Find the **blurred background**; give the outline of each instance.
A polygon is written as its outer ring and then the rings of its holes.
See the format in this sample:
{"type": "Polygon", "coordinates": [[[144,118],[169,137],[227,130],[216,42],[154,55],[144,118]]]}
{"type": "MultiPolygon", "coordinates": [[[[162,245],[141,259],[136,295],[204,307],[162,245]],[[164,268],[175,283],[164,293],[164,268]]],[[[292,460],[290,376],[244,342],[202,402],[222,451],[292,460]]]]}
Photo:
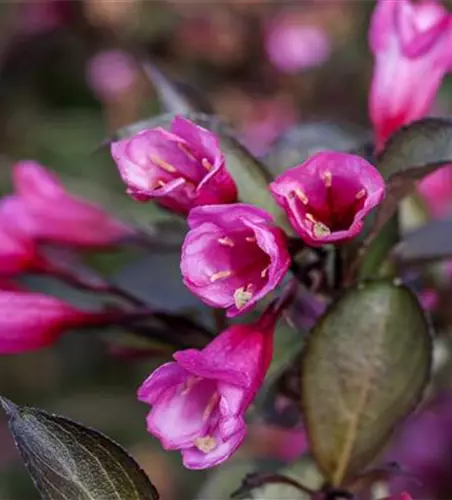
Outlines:
{"type": "MultiPolygon", "coordinates": [[[[135,54],[146,57],[172,78],[192,84],[235,129],[244,143],[257,155],[264,156],[278,136],[301,122],[306,124],[296,143],[310,150],[321,148],[326,136],[332,148],[343,149],[354,145],[368,132],[367,97],[373,62],[367,46],[367,29],[374,2],[367,0],[301,0],[288,2],[261,0],[200,1],[186,0],[46,0],[18,1],[0,1],[0,188],[3,194],[10,190],[10,167],[15,160],[33,158],[59,173],[70,190],[103,205],[118,216],[141,226],[167,220],[167,215],[150,204],[142,205],[129,200],[108,152],[98,148],[101,142],[119,127],[154,114],[160,110],[155,90],[137,63],[135,54]]],[[[0,359],[0,393],[18,403],[36,406],[64,415],[100,430],[127,447],[150,475],[165,500],[184,498],[218,498],[201,489],[209,473],[183,470],[178,454],[162,452],[160,445],[144,431],[146,408],[135,400],[135,391],[156,362],[148,359],[131,359],[120,355],[102,335],[72,333],[53,347],[39,352],[0,359]]],[[[233,482],[238,486],[245,471],[253,470],[252,459],[288,458],[293,451],[285,443],[293,443],[294,436],[276,428],[252,427],[248,441],[233,464],[225,464],[222,469],[237,467],[233,482]]],[[[0,423],[0,500],[31,500],[39,498],[17,455],[3,419],[0,423]]],[[[162,307],[186,306],[176,290],[164,287],[167,269],[159,269],[158,257],[153,266],[126,275],[130,286],[140,287],[140,294],[153,294],[162,307]]],[[[131,251],[90,255],[91,264],[112,277],[137,255],[131,251]]],[[[92,305],[97,298],[76,292],[48,280],[33,279],[32,286],[64,297],[74,303],[92,305]]],[[[449,114],[452,105],[451,82],[447,80],[438,97],[435,114],[449,114]]],[[[122,335],[118,332],[108,332],[105,336],[122,335]]],[[[296,446],[302,448],[303,435],[296,446]]],[[[231,476],[226,481],[231,492],[231,476]]]]}

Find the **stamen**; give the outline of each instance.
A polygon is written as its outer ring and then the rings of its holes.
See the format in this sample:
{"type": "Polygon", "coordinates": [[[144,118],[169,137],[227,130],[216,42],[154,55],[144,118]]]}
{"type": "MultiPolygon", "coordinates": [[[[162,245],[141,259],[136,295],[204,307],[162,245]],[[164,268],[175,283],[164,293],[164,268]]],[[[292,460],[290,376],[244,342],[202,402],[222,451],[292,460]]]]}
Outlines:
{"type": "Polygon", "coordinates": [[[249,242],[253,243],[256,242],[256,237],[247,237],[244,239],[248,242],[249,242]]]}
{"type": "Polygon", "coordinates": [[[270,266],[270,265],[268,266],[261,271],[261,277],[264,278],[265,278],[268,273],[270,266]]]}
{"type": "Polygon", "coordinates": [[[187,395],[193,388],[201,379],[201,377],[195,376],[190,376],[185,382],[184,387],[180,394],[183,396],[187,395]]]}
{"type": "Polygon", "coordinates": [[[201,162],[202,166],[207,170],[210,171],[213,167],[212,165],[207,158],[203,158],[201,162]]]}
{"type": "Polygon", "coordinates": [[[331,234],[331,231],[329,227],[323,223],[316,220],[312,214],[308,213],[305,216],[307,220],[308,220],[313,223],[313,232],[314,236],[319,237],[317,238],[327,236],[331,234]]]}
{"type": "Polygon", "coordinates": [[[366,190],[364,188],[362,189],[358,192],[356,193],[355,198],[358,200],[362,199],[366,194],[366,190]]]}
{"type": "Polygon", "coordinates": [[[157,182],[157,186],[162,187],[163,187],[167,184],[162,180],[158,180],[157,182]]]}
{"type": "Polygon", "coordinates": [[[241,287],[235,290],[234,297],[233,295],[235,306],[239,309],[243,308],[252,298],[253,294],[251,290],[253,286],[252,284],[248,284],[245,290],[245,287],[241,287]]]}
{"type": "Polygon", "coordinates": [[[197,161],[197,159],[195,157],[185,144],[179,143],[177,143],[178,148],[191,160],[193,161],[197,161]]]}
{"type": "Polygon", "coordinates": [[[298,188],[295,191],[296,196],[300,199],[303,204],[306,205],[309,203],[309,200],[305,193],[298,188]]]}
{"type": "Polygon", "coordinates": [[[204,453],[208,453],[212,451],[216,448],[217,444],[215,438],[209,435],[206,435],[208,436],[196,438],[194,441],[194,446],[204,453]]]}
{"type": "Polygon", "coordinates": [[[154,163],[159,167],[165,170],[170,173],[174,173],[177,172],[176,168],[172,165],[161,158],[155,155],[150,155],[150,160],[154,163]]]}
{"type": "Polygon", "coordinates": [[[223,237],[225,238],[220,238],[216,241],[219,241],[217,242],[224,246],[234,247],[235,245],[231,238],[227,237],[223,237]]]}
{"type": "Polygon", "coordinates": [[[207,421],[220,400],[220,396],[218,392],[215,392],[210,399],[203,413],[202,418],[203,422],[207,421]]]}
{"type": "Polygon", "coordinates": [[[327,236],[331,234],[331,230],[324,224],[320,222],[316,222],[313,226],[313,230],[314,236],[319,237],[317,238],[327,236]]]}
{"type": "Polygon", "coordinates": [[[232,276],[233,272],[229,270],[224,270],[226,271],[220,271],[211,275],[210,277],[210,281],[213,282],[214,282],[220,279],[227,278],[231,276],[232,276]]]}
{"type": "Polygon", "coordinates": [[[323,174],[323,179],[325,186],[325,187],[330,188],[332,185],[332,173],[329,171],[325,171],[323,174]]]}

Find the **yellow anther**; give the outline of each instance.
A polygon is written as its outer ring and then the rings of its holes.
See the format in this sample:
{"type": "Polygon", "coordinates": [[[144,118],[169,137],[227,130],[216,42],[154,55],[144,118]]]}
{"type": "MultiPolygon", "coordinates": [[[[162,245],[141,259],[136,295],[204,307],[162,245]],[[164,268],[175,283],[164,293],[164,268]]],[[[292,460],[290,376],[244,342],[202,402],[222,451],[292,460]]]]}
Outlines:
{"type": "Polygon", "coordinates": [[[261,277],[264,278],[265,278],[268,273],[270,266],[268,266],[262,270],[261,273],[261,277]]]}
{"type": "Polygon", "coordinates": [[[218,281],[216,280],[227,278],[231,276],[232,276],[233,272],[229,270],[224,270],[226,271],[220,271],[211,275],[210,277],[210,281],[213,282],[218,281]]]}
{"type": "Polygon", "coordinates": [[[177,143],[178,148],[191,160],[193,161],[197,161],[197,160],[190,150],[189,150],[187,146],[181,143],[177,143]]]}
{"type": "Polygon", "coordinates": [[[309,200],[305,193],[298,188],[295,191],[296,196],[300,199],[303,204],[306,205],[309,203],[309,200]]]}
{"type": "Polygon", "coordinates": [[[244,239],[248,242],[252,242],[252,243],[256,242],[256,237],[247,237],[244,239]]]}
{"type": "Polygon", "coordinates": [[[219,241],[217,242],[224,246],[234,247],[235,245],[231,238],[227,237],[223,237],[225,238],[220,238],[216,241],[219,241]]]}
{"type": "Polygon", "coordinates": [[[313,226],[313,230],[314,236],[318,238],[330,235],[331,234],[331,230],[324,224],[320,222],[316,222],[313,226]]]}
{"type": "Polygon", "coordinates": [[[213,167],[212,165],[207,158],[203,158],[201,162],[202,166],[208,171],[212,169],[213,167]]]}
{"type": "Polygon", "coordinates": [[[215,392],[210,399],[203,413],[202,418],[204,422],[208,420],[213,411],[216,407],[220,399],[220,397],[219,393],[215,392]]]}
{"type": "Polygon", "coordinates": [[[324,183],[327,188],[330,188],[332,185],[332,173],[329,171],[325,171],[322,176],[324,183]]]}
{"type": "Polygon", "coordinates": [[[313,232],[314,236],[318,237],[318,238],[330,235],[331,231],[328,226],[327,226],[323,223],[316,220],[312,214],[308,213],[305,216],[307,220],[309,220],[313,225],[313,232]]]}
{"type": "Polygon", "coordinates": [[[158,180],[157,182],[157,186],[162,187],[163,187],[167,184],[162,180],[158,180]]]}
{"type": "Polygon", "coordinates": [[[212,451],[216,448],[217,444],[215,438],[209,435],[208,435],[204,437],[196,438],[194,441],[194,445],[201,451],[206,454],[212,451]]]}
{"type": "Polygon", "coordinates": [[[361,189],[360,191],[356,193],[355,198],[358,200],[362,199],[366,194],[366,190],[365,189],[361,189]]]}
{"type": "Polygon", "coordinates": [[[253,294],[250,290],[251,287],[252,289],[252,284],[248,284],[245,290],[245,287],[241,287],[235,290],[234,297],[233,295],[235,306],[239,309],[243,308],[252,298],[253,294]]]}
{"type": "Polygon", "coordinates": [[[170,173],[173,173],[177,172],[176,168],[172,165],[161,158],[155,155],[150,155],[150,160],[154,163],[159,167],[170,173]]]}

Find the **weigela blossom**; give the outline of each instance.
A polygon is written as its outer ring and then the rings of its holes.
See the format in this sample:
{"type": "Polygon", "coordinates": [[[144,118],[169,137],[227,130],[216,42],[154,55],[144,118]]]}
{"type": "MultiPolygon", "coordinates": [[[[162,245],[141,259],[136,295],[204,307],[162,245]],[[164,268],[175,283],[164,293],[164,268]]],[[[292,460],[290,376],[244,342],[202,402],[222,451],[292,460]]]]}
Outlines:
{"type": "Polygon", "coordinates": [[[235,316],[253,308],[257,302],[278,285],[286,273],[290,264],[290,258],[286,246],[286,238],[282,230],[274,225],[272,217],[265,211],[246,204],[234,204],[230,205],[214,205],[199,207],[190,212],[188,222],[190,229],[182,246],[181,271],[185,285],[211,307],[225,308],[229,317],[235,316]]]}
{"type": "Polygon", "coordinates": [[[256,323],[247,325],[234,325],[217,336],[208,346],[201,350],[192,349],[176,352],[173,357],[175,361],[164,364],[148,377],[138,391],[138,399],[152,406],[147,418],[147,430],[159,439],[166,450],[180,450],[185,467],[192,469],[202,469],[214,466],[224,461],[235,452],[245,438],[246,430],[244,415],[262,384],[272,356],[273,333],[277,317],[271,306],[256,323]]]}
{"type": "Polygon", "coordinates": [[[359,234],[363,226],[363,218],[384,198],[385,186],[383,178],[375,168],[361,157],[346,153],[322,152],[313,156],[305,162],[288,170],[277,178],[270,186],[271,192],[278,203],[286,212],[293,227],[305,242],[313,247],[350,239],[359,234]]]}
{"type": "Polygon", "coordinates": [[[177,213],[185,215],[194,207],[201,205],[231,203],[237,201],[237,191],[234,181],[226,169],[224,157],[220,149],[217,137],[209,131],[182,117],[176,117],[172,123],[170,132],[160,128],[145,130],[130,138],[112,144],[111,151],[123,180],[128,187],[128,193],[135,198],[142,201],[154,199],[163,206],[177,213]]]}
{"type": "Polygon", "coordinates": [[[33,161],[23,161],[16,164],[13,171],[13,181],[17,195],[9,197],[4,203],[3,211],[8,212],[12,227],[17,232],[21,232],[33,238],[40,240],[84,247],[94,247],[111,245],[133,234],[133,230],[108,214],[102,208],[74,196],[67,192],[56,176],[39,164],[33,161]]]}
{"type": "Polygon", "coordinates": [[[425,0],[413,3],[409,0],[379,0],[373,15],[369,35],[370,45],[375,57],[375,66],[370,94],[370,114],[376,134],[377,148],[381,149],[388,137],[403,125],[421,118],[428,113],[444,76],[451,66],[452,26],[452,17],[436,0],[425,0]]]}
{"type": "Polygon", "coordinates": [[[95,313],[83,312],[56,298],[37,293],[22,291],[6,290],[0,290],[0,354],[10,354],[26,352],[47,346],[55,342],[66,329],[74,327],[88,325],[97,320],[100,316],[95,313]]]}
{"type": "Polygon", "coordinates": [[[0,201],[0,239],[1,243],[0,248],[0,276],[13,276],[21,272],[28,270],[32,266],[36,259],[36,247],[33,241],[26,236],[19,233],[13,229],[13,222],[6,219],[8,213],[3,210],[4,206],[0,201]]]}

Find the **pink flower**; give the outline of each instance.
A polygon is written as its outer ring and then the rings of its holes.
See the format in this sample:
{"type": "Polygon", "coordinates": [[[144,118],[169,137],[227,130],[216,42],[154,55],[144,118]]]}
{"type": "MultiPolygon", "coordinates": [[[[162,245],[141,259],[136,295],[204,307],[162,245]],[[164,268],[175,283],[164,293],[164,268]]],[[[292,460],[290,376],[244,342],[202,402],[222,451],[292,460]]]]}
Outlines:
{"type": "Polygon", "coordinates": [[[436,218],[443,218],[452,215],[452,166],[450,164],[435,171],[419,183],[418,189],[431,215],[436,218]]]}
{"type": "Polygon", "coordinates": [[[288,15],[283,15],[276,18],[269,26],[266,33],[265,46],[268,57],[271,63],[280,71],[286,73],[296,73],[303,69],[319,66],[330,56],[332,49],[331,41],[327,33],[321,28],[317,26],[298,24],[297,19],[288,15]]]}
{"type": "Polygon", "coordinates": [[[376,135],[378,149],[381,149],[388,137],[400,127],[410,122],[421,118],[429,111],[443,77],[449,69],[451,64],[452,19],[445,9],[434,0],[426,0],[413,4],[408,0],[379,0],[372,19],[369,36],[371,49],[375,57],[375,66],[370,95],[370,113],[376,135]]]}
{"type": "Polygon", "coordinates": [[[54,175],[38,163],[31,161],[21,161],[14,166],[13,179],[17,195],[7,199],[3,211],[7,212],[15,230],[36,239],[77,246],[88,247],[108,246],[132,234],[132,229],[109,215],[102,208],[74,196],[67,192],[64,187],[54,175]]]}
{"type": "Polygon", "coordinates": [[[89,60],[87,68],[87,79],[91,88],[101,100],[108,100],[113,99],[130,88],[131,88],[136,78],[137,66],[132,57],[126,52],[118,50],[101,51],[96,54],[89,60]]]}
{"type": "Polygon", "coordinates": [[[145,130],[130,138],[114,143],[111,148],[113,158],[117,164],[122,178],[128,187],[128,193],[140,201],[155,199],[163,206],[175,212],[185,215],[194,207],[201,205],[236,202],[237,192],[234,181],[226,169],[224,157],[220,150],[217,137],[209,131],[181,117],[176,117],[171,125],[171,133],[161,128],[145,130]]]}
{"type": "Polygon", "coordinates": [[[53,343],[66,329],[91,323],[96,317],[95,313],[82,312],[56,298],[36,293],[20,291],[0,290],[0,354],[11,354],[29,351],[44,347],[53,343]]]}
{"type": "Polygon", "coordinates": [[[187,235],[182,248],[181,269],[184,282],[191,291],[212,307],[226,308],[228,317],[235,316],[253,308],[257,302],[278,285],[286,273],[290,263],[290,259],[286,246],[286,239],[283,231],[274,226],[272,218],[267,212],[246,204],[233,204],[228,206],[222,205],[215,205],[199,207],[191,211],[188,218],[188,223],[191,229],[187,235]]]}
{"type": "Polygon", "coordinates": [[[147,418],[147,430],[159,439],[165,449],[181,451],[185,467],[192,469],[202,469],[215,466],[224,461],[235,452],[244,439],[246,432],[244,415],[262,384],[272,356],[273,331],[277,317],[271,306],[257,323],[246,325],[235,325],[224,331],[202,350],[190,349],[174,353],[175,362],[166,363],[155,371],[142,385],[138,391],[138,399],[153,406],[147,418]]]}
{"type": "Polygon", "coordinates": [[[312,156],[309,160],[289,170],[278,177],[270,186],[271,192],[278,203],[286,212],[292,225],[304,241],[313,247],[350,239],[359,234],[363,226],[363,218],[383,199],[385,188],[384,180],[376,169],[363,158],[351,154],[330,152],[322,152],[312,156]]]}
{"type": "Polygon", "coordinates": [[[7,214],[3,209],[5,205],[3,199],[0,203],[0,273],[1,276],[12,276],[29,269],[36,259],[36,248],[34,242],[14,229],[14,219],[10,221],[6,219],[7,214]]]}

